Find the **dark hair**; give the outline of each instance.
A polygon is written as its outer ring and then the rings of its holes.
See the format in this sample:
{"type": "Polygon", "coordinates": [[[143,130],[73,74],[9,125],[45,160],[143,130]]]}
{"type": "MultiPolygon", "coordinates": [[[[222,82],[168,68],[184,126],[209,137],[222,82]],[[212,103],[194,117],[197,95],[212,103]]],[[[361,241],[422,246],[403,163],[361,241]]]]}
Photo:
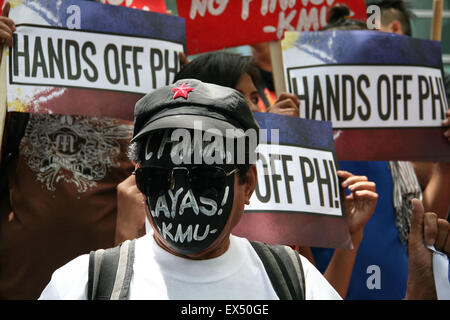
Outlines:
{"type": "Polygon", "coordinates": [[[328,24],[321,29],[325,31],[338,30],[363,30],[368,28],[365,22],[358,20],[354,20],[348,19],[350,12],[349,8],[345,5],[339,5],[329,8],[328,13],[328,24]]]}
{"type": "Polygon", "coordinates": [[[235,88],[240,77],[245,73],[249,74],[256,87],[260,82],[259,72],[253,58],[249,56],[243,56],[239,54],[222,51],[218,51],[200,55],[183,67],[175,76],[174,82],[183,79],[193,78],[201,81],[215,84],[231,88],[235,88]]]}
{"type": "Polygon", "coordinates": [[[393,21],[398,20],[402,26],[402,30],[405,35],[412,36],[411,20],[415,18],[415,16],[411,9],[411,6],[409,2],[402,0],[379,0],[370,2],[370,5],[375,5],[379,7],[381,12],[381,22],[383,25],[387,25],[393,21]]]}

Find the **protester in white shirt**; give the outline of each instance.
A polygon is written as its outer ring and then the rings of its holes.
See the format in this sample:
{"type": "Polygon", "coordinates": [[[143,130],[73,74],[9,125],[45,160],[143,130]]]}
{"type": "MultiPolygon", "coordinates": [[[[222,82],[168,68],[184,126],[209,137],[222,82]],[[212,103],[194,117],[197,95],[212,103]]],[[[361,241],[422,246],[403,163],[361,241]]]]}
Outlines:
{"type": "MultiPolygon", "coordinates": [[[[136,240],[130,285],[126,299],[278,299],[264,265],[248,240],[230,234],[244,213],[244,205],[248,204],[257,182],[256,166],[250,161],[257,145],[244,144],[244,149],[236,148],[233,158],[225,148],[227,139],[235,142],[242,137],[237,129],[259,133],[259,127],[254,118],[243,95],[236,90],[191,79],[185,79],[157,90],[141,99],[136,105],[134,132],[129,154],[131,159],[136,162],[136,182],[139,189],[145,196],[147,215],[154,232],[136,240]],[[240,151],[244,154],[245,164],[237,162],[240,151]],[[212,139],[205,139],[206,133],[214,135],[212,139]]],[[[89,255],[83,255],[73,260],[55,272],[50,282],[42,293],[40,299],[88,299],[88,275],[89,255]]],[[[306,299],[342,299],[314,266],[301,256],[306,299]]],[[[370,189],[353,199],[356,210],[373,210],[373,196],[370,189]]],[[[357,185],[364,178],[352,176],[349,182],[359,189],[357,185]]]]}

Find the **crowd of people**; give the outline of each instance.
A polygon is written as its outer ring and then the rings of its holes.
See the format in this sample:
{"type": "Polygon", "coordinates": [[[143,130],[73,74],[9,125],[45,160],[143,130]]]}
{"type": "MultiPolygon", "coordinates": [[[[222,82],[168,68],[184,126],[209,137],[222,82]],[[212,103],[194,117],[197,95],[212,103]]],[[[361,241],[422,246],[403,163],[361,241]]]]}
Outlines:
{"type": "MultiPolygon", "coordinates": [[[[241,164],[231,163],[198,166],[173,162],[173,151],[178,147],[166,139],[176,129],[183,129],[194,137],[195,120],[210,123],[222,133],[227,128],[260,130],[252,112],[267,112],[299,118],[301,105],[295,94],[284,92],[277,97],[273,86],[271,60],[267,42],[251,45],[252,57],[221,51],[199,55],[190,61],[183,55],[179,56],[182,66],[171,85],[160,88],[146,95],[136,104],[134,122],[114,119],[64,115],[8,113],[2,145],[0,199],[0,299],[277,299],[298,296],[308,299],[436,299],[431,252],[425,245],[433,245],[438,250],[450,256],[450,227],[447,221],[450,209],[450,162],[367,162],[340,161],[338,174],[346,191],[345,206],[353,249],[307,247],[294,243],[262,246],[279,264],[272,265],[258,249],[259,244],[233,235],[233,227],[238,224],[257,184],[256,166],[251,163],[241,164]],[[90,169],[77,180],[71,166],[57,168],[50,180],[42,169],[52,159],[57,159],[64,152],[54,136],[69,130],[86,142],[94,140],[103,147],[91,150],[90,169]],[[381,284],[373,286],[367,284],[373,266],[382,270],[381,284]],[[292,268],[299,277],[294,286],[286,277],[292,268]],[[102,275],[104,265],[120,276],[102,275]],[[152,229],[146,231],[146,220],[152,229]],[[105,284],[104,279],[116,279],[105,284]],[[102,267],[91,267],[98,262],[102,267]]],[[[380,30],[411,36],[411,12],[403,1],[378,1],[382,16],[380,30]]],[[[323,30],[365,30],[365,23],[348,19],[348,7],[333,7],[329,13],[329,23],[323,30]]],[[[10,5],[6,2],[0,21],[0,36],[3,45],[11,46],[14,23],[8,16],[10,5]]],[[[68,158],[72,164],[82,161],[74,154],[68,158]]],[[[450,141],[450,129],[446,129],[442,138],[450,141]]],[[[450,126],[449,110],[442,127],[450,126]]],[[[450,87],[447,80],[447,97],[450,101],[450,87]]],[[[188,157],[196,157],[195,147],[188,157]]]]}

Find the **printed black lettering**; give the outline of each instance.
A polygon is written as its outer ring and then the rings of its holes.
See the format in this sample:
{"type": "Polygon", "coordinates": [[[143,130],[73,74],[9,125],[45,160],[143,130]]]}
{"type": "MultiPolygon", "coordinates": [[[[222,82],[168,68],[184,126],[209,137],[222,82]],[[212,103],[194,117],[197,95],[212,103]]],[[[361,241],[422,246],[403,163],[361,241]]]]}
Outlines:
{"type": "Polygon", "coordinates": [[[98,71],[95,65],[89,58],[87,54],[87,49],[90,49],[91,53],[91,55],[96,55],[96,49],[94,43],[93,43],[89,41],[85,43],[84,43],[82,47],[82,55],[83,59],[90,68],[92,72],[92,77],[86,68],[83,71],[84,75],[88,81],[93,82],[97,81],[98,79],[98,71]]]}
{"type": "Polygon", "coordinates": [[[383,74],[378,78],[377,87],[377,99],[378,111],[380,119],[385,121],[389,119],[391,111],[391,93],[390,82],[388,76],[383,74]],[[382,94],[382,84],[385,83],[386,91],[386,96],[387,108],[386,113],[383,113],[382,94]]]}
{"type": "Polygon", "coordinates": [[[338,188],[339,184],[338,177],[336,174],[335,165],[333,161],[332,160],[328,160],[328,163],[331,170],[331,172],[333,183],[334,196],[336,197],[334,205],[335,208],[339,208],[339,195],[338,188]]]}
{"type": "Polygon", "coordinates": [[[355,82],[352,76],[350,75],[342,75],[342,87],[343,93],[342,91],[343,101],[342,107],[343,111],[343,120],[346,121],[352,121],[356,113],[356,105],[355,86],[355,82]],[[351,104],[351,109],[350,113],[347,113],[347,105],[348,101],[347,96],[347,83],[349,83],[351,88],[350,92],[351,104]]]}
{"type": "Polygon", "coordinates": [[[153,47],[150,51],[150,65],[152,76],[152,85],[153,89],[157,89],[157,85],[156,72],[162,70],[163,66],[163,57],[162,52],[158,49],[153,47]]]}
{"type": "Polygon", "coordinates": [[[316,120],[327,120],[325,117],[324,105],[323,98],[322,90],[319,76],[315,75],[317,76],[314,76],[313,96],[312,107],[312,111],[311,119],[316,120]],[[319,111],[320,113],[320,118],[316,118],[316,112],[319,111]]]}
{"type": "Polygon", "coordinates": [[[42,47],[41,37],[37,36],[35,39],[34,47],[34,51],[32,67],[32,77],[36,77],[38,68],[41,68],[43,77],[48,79],[48,73],[44,55],[42,47]]]}
{"type": "Polygon", "coordinates": [[[398,93],[397,84],[397,82],[402,80],[402,76],[400,75],[393,75],[392,83],[393,85],[393,116],[394,120],[398,120],[398,99],[399,101],[402,97],[401,94],[398,93]]]}
{"type": "Polygon", "coordinates": [[[430,93],[427,79],[426,77],[421,75],[421,76],[418,77],[419,85],[418,83],[419,91],[419,116],[420,120],[423,120],[423,108],[424,100],[425,100],[429,97],[430,93]],[[425,89],[424,87],[423,85],[425,85],[425,89]]]}
{"type": "Polygon", "coordinates": [[[128,75],[127,70],[130,69],[131,69],[131,64],[129,64],[125,61],[127,61],[126,56],[127,51],[130,52],[132,52],[132,48],[131,46],[123,45],[121,48],[121,60],[123,77],[124,81],[124,85],[128,85],[128,75]]]}
{"type": "MultiPolygon", "coordinates": [[[[445,115],[447,108],[448,110],[448,99],[443,98],[444,105],[441,105],[441,120],[444,120],[446,117],[446,113],[445,115]]],[[[441,90],[441,92],[446,92],[442,77],[441,79],[440,77],[439,80],[439,82],[441,90]]]]}
{"type": "Polygon", "coordinates": [[[411,81],[413,77],[411,76],[413,75],[404,75],[403,80],[403,91],[404,115],[404,119],[407,120],[408,120],[408,101],[411,100],[412,96],[408,91],[408,81],[411,81]]]}
{"type": "Polygon", "coordinates": [[[19,57],[23,57],[25,69],[25,76],[28,77],[30,76],[30,66],[29,47],[28,36],[26,35],[23,36],[23,51],[19,51],[18,48],[19,41],[18,40],[18,35],[15,33],[13,33],[13,46],[14,68],[14,76],[18,76],[19,74],[19,57]]]}
{"type": "Polygon", "coordinates": [[[164,84],[169,85],[172,81],[170,75],[173,74],[174,78],[177,73],[178,73],[179,69],[179,58],[178,53],[177,51],[173,51],[173,67],[170,66],[169,59],[170,61],[169,56],[170,52],[166,49],[164,53],[164,57],[166,76],[166,83],[164,84]]]}
{"type": "Polygon", "coordinates": [[[264,180],[263,182],[265,186],[266,192],[264,196],[262,195],[259,186],[262,181],[260,180],[262,179],[257,179],[257,185],[256,183],[255,193],[257,197],[260,202],[265,203],[269,202],[271,195],[270,180],[269,176],[270,174],[268,170],[268,164],[265,158],[262,154],[258,153],[257,155],[258,159],[258,161],[261,161],[264,173],[264,180]]]}
{"type": "Polygon", "coordinates": [[[294,177],[288,173],[287,163],[288,161],[292,161],[292,156],[290,155],[281,155],[281,156],[283,171],[284,178],[286,190],[287,200],[290,205],[292,202],[292,198],[290,184],[294,179],[294,177]]]}
{"type": "Polygon", "coordinates": [[[139,87],[140,85],[139,70],[143,69],[142,68],[142,65],[138,64],[138,53],[142,53],[144,50],[144,48],[142,47],[133,47],[133,67],[135,78],[135,83],[136,87],[139,87]]]}
{"type": "Polygon", "coordinates": [[[333,200],[331,184],[331,179],[330,174],[328,168],[327,161],[323,159],[323,163],[326,177],[324,179],[320,174],[320,170],[318,160],[317,158],[314,158],[314,164],[319,192],[320,204],[322,206],[324,206],[324,198],[323,185],[325,185],[328,187],[329,201],[329,206],[333,208],[333,200]]]}
{"type": "Polygon", "coordinates": [[[120,82],[120,76],[119,59],[119,55],[117,47],[113,44],[109,43],[105,48],[104,55],[105,70],[108,81],[113,84],[116,84],[120,82]],[[111,77],[111,73],[109,61],[110,52],[112,52],[114,61],[115,71],[115,78],[111,77]]]}
{"type": "Polygon", "coordinates": [[[81,76],[81,72],[80,51],[79,46],[77,42],[73,40],[66,40],[65,47],[66,58],[67,78],[70,80],[78,80],[81,76]],[[72,70],[72,61],[75,61],[75,71],[72,70]],[[71,52],[75,52],[73,56],[72,57],[71,52]],[[73,50],[70,49],[72,48],[73,50]]]}
{"type": "Polygon", "coordinates": [[[433,84],[433,80],[431,76],[429,76],[430,92],[431,96],[432,108],[432,114],[433,120],[436,120],[437,115],[436,108],[436,101],[440,101],[439,102],[442,109],[443,104],[442,100],[441,91],[439,83],[439,78],[437,77],[435,77],[437,93],[436,94],[434,88],[433,84]]]}
{"type": "Polygon", "coordinates": [[[48,38],[47,47],[48,47],[49,61],[49,66],[50,78],[54,78],[55,76],[55,65],[58,70],[60,79],[64,79],[65,77],[64,67],[63,46],[63,39],[59,38],[57,40],[57,51],[56,53],[53,44],[53,40],[50,38],[48,38]]]}
{"type": "Polygon", "coordinates": [[[304,157],[300,156],[299,158],[302,177],[304,191],[306,204],[309,205],[311,204],[309,192],[308,187],[308,183],[312,183],[313,182],[315,178],[313,165],[309,158],[304,157]],[[309,175],[306,174],[306,164],[309,168],[309,175]]]}
{"type": "Polygon", "coordinates": [[[274,193],[275,197],[275,201],[276,203],[280,203],[279,191],[278,186],[278,181],[281,181],[281,175],[276,172],[275,160],[280,160],[280,155],[278,154],[270,154],[269,156],[271,169],[271,173],[274,193]]]}
{"type": "Polygon", "coordinates": [[[327,108],[327,119],[328,121],[332,121],[331,108],[331,103],[333,103],[336,120],[340,120],[340,88],[339,75],[335,75],[334,78],[334,90],[333,88],[330,77],[329,75],[326,75],[327,108]]]}
{"type": "Polygon", "coordinates": [[[370,86],[370,82],[369,78],[365,75],[361,75],[358,77],[357,84],[357,88],[358,94],[363,101],[366,107],[366,111],[365,113],[362,111],[363,107],[361,105],[357,107],[358,111],[358,114],[361,119],[361,120],[365,121],[369,120],[371,113],[371,107],[370,102],[364,91],[365,90],[361,88],[361,83],[364,82],[365,84],[365,89],[369,88],[370,86]]]}
{"type": "Polygon", "coordinates": [[[305,118],[310,119],[310,109],[309,98],[308,83],[307,78],[305,75],[303,78],[303,86],[304,92],[301,96],[298,92],[297,79],[298,78],[293,78],[292,81],[293,89],[293,93],[297,96],[300,101],[304,101],[305,102],[300,104],[303,106],[301,107],[305,109],[305,118]]]}

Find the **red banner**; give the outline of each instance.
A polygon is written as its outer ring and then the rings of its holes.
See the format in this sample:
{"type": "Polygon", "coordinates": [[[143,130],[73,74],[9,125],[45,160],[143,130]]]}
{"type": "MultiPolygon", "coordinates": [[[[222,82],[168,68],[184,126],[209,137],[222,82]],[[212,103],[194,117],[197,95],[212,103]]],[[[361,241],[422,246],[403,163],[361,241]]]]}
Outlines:
{"type": "Polygon", "coordinates": [[[327,12],[329,7],[341,4],[347,5],[351,12],[350,19],[366,20],[366,7],[363,0],[235,0],[177,0],[178,15],[186,19],[187,50],[189,55],[231,47],[281,39],[285,30],[294,30],[303,31],[318,30],[327,23],[327,12]]]}
{"type": "Polygon", "coordinates": [[[102,3],[106,3],[107,4],[124,6],[132,8],[155,12],[166,13],[167,9],[166,10],[166,5],[164,0],[101,0],[102,3]]]}
{"type": "MultiPolygon", "coordinates": [[[[101,0],[100,2],[113,5],[118,5],[123,6],[155,12],[166,13],[167,11],[165,0],[101,0]]],[[[1,16],[4,0],[0,0],[0,14],[1,16]]]]}

